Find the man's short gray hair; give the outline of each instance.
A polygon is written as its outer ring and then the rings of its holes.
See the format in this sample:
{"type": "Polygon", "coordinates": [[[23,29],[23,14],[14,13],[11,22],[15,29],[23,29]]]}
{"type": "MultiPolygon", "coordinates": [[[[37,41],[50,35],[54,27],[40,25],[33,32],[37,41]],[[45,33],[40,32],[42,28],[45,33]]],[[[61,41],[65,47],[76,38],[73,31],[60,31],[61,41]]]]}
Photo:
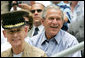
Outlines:
{"type": "Polygon", "coordinates": [[[42,15],[41,15],[43,19],[45,19],[47,14],[46,13],[48,9],[56,9],[56,11],[59,10],[62,12],[62,21],[64,19],[64,15],[62,10],[61,10],[59,6],[53,4],[51,5],[50,5],[44,8],[43,12],[42,10],[42,15]]]}

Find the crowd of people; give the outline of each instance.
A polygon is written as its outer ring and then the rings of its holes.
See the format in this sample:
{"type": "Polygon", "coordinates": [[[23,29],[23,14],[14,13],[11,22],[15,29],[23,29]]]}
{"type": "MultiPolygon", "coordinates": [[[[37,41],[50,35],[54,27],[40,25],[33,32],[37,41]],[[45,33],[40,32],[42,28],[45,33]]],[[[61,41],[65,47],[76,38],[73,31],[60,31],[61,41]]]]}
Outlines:
{"type": "MultiPolygon", "coordinates": [[[[8,4],[9,8],[10,8],[8,13],[1,14],[1,57],[50,57],[55,54],[60,52],[75,45],[76,45],[82,41],[84,41],[84,1],[10,1],[12,2],[8,4]]],[[[84,55],[84,51],[82,50],[81,52],[81,50],[67,56],[68,57],[83,57],[84,55]]]]}

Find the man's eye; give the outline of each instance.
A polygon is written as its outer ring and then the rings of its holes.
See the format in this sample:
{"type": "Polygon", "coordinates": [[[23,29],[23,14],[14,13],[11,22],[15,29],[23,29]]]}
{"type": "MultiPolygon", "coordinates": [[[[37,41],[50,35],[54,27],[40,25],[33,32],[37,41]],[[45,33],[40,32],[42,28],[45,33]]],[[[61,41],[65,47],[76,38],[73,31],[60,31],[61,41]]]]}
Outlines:
{"type": "Polygon", "coordinates": [[[8,32],[13,33],[15,31],[10,31],[8,32]]]}
{"type": "Polygon", "coordinates": [[[9,31],[10,32],[7,32],[11,34],[15,32],[13,31],[9,31]]]}
{"type": "Polygon", "coordinates": [[[15,30],[13,31],[9,31],[9,33],[20,32],[20,30],[15,30]]]}
{"type": "Polygon", "coordinates": [[[48,19],[52,20],[55,18],[51,17],[48,19]]]}
{"type": "Polygon", "coordinates": [[[56,18],[56,20],[61,20],[61,18],[56,18]]]}

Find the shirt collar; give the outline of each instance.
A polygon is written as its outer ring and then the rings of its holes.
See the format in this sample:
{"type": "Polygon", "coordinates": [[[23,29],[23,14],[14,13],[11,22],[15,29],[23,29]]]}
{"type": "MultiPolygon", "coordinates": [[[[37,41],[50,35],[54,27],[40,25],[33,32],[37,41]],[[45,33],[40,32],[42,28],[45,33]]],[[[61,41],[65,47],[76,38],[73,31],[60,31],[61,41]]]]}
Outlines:
{"type": "Polygon", "coordinates": [[[47,39],[45,35],[45,31],[44,30],[42,37],[41,44],[43,44],[47,39]]]}
{"type": "MultiPolygon", "coordinates": [[[[62,31],[63,30],[60,30],[57,35],[53,38],[50,38],[57,41],[55,42],[59,44],[62,38],[62,34],[63,36],[62,31]]],[[[43,36],[41,41],[41,45],[42,44],[45,42],[50,40],[47,40],[46,35],[45,37],[45,32],[43,32],[43,36]]]]}
{"type": "Polygon", "coordinates": [[[62,38],[62,31],[61,29],[55,37],[55,39],[57,42],[59,44],[62,38]]]}
{"type": "MultiPolygon", "coordinates": [[[[44,27],[45,26],[41,25],[39,26],[38,27],[39,31],[40,30],[44,28],[44,27]]],[[[33,29],[35,29],[37,27],[33,25],[33,29]]]]}

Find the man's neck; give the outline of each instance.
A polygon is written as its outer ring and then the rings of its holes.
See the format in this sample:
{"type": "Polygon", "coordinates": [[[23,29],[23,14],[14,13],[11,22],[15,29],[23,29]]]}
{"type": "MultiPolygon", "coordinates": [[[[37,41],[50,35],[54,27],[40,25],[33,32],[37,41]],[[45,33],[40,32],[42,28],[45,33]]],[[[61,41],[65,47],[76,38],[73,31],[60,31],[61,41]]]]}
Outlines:
{"type": "Polygon", "coordinates": [[[33,25],[36,27],[39,27],[41,24],[37,25],[33,25]]]}
{"type": "Polygon", "coordinates": [[[33,23],[35,27],[37,27],[41,25],[41,22],[35,22],[33,23]]]}
{"type": "Polygon", "coordinates": [[[54,37],[57,35],[52,36],[52,34],[47,34],[45,33],[46,38],[49,40],[54,37]]]}

